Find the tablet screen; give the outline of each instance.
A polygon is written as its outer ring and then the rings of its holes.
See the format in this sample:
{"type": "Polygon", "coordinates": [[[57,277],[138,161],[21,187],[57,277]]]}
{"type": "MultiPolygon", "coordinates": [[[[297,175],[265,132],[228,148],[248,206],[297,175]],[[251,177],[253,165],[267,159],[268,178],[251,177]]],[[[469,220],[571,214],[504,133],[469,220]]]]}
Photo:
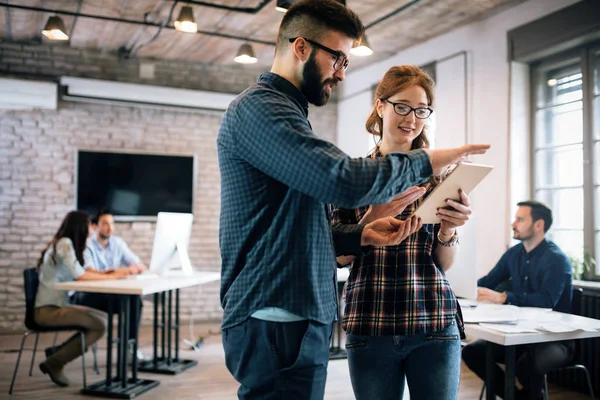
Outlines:
{"type": "Polygon", "coordinates": [[[437,209],[447,207],[446,199],[459,200],[459,189],[461,189],[468,195],[489,173],[493,168],[492,166],[468,163],[462,163],[457,166],[446,178],[443,182],[438,185],[421,204],[413,214],[413,215],[421,218],[424,224],[440,223],[440,219],[436,215],[437,209]]]}

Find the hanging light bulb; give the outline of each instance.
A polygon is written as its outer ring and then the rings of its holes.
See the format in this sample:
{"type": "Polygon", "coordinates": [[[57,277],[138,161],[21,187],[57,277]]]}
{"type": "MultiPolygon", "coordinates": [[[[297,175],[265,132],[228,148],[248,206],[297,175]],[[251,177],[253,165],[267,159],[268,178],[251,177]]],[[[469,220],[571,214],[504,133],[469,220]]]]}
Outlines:
{"type": "Polygon", "coordinates": [[[190,33],[197,33],[197,24],[194,18],[192,7],[188,6],[183,6],[180,11],[178,19],[174,23],[176,30],[183,32],[190,33]]]}
{"type": "Polygon", "coordinates": [[[250,44],[248,43],[244,43],[240,48],[237,55],[234,59],[234,61],[243,64],[253,64],[257,62],[257,58],[255,56],[252,48],[250,44]]]}
{"type": "Polygon", "coordinates": [[[365,35],[362,36],[360,45],[351,49],[350,54],[357,56],[363,57],[364,56],[369,56],[373,54],[373,50],[372,50],[365,34],[365,35]]]}
{"type": "Polygon", "coordinates": [[[60,17],[56,16],[51,16],[47,21],[43,30],[42,29],[42,34],[51,40],[57,40],[64,41],[69,39],[69,36],[65,33],[66,31],[64,23],[60,17]]]}

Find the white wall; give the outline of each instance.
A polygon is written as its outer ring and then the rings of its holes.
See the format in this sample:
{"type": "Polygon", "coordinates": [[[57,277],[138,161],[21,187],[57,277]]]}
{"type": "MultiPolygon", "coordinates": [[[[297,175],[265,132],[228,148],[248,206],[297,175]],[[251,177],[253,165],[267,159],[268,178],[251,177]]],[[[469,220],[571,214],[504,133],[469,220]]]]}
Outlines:
{"type": "MultiPolygon", "coordinates": [[[[405,64],[423,65],[465,51],[468,58],[468,93],[470,97],[467,106],[468,140],[472,143],[490,143],[493,147],[486,155],[477,157],[477,161],[495,166],[494,170],[477,189],[472,198],[477,216],[470,223],[474,224],[479,242],[476,250],[462,240],[461,249],[476,260],[478,274],[482,275],[491,269],[509,244],[508,226],[513,218],[510,214],[511,190],[509,171],[509,153],[511,146],[509,134],[510,124],[510,64],[507,59],[507,31],[514,28],[576,3],[578,0],[530,0],[484,20],[476,22],[405,50],[393,57],[359,70],[349,72],[342,88],[338,110],[338,145],[343,149],[349,149],[363,156],[371,146],[363,146],[364,120],[359,124],[359,115],[366,115],[369,110],[362,111],[362,107],[370,106],[363,93],[381,78],[390,66],[405,64]]],[[[441,136],[460,134],[444,128],[445,122],[438,113],[437,126],[437,143],[441,136]]],[[[444,104],[438,101],[436,108],[452,108],[453,104],[444,104]]],[[[448,85],[440,80],[439,85],[448,85]]]]}
{"type": "Polygon", "coordinates": [[[336,143],[340,149],[353,157],[364,157],[369,149],[375,146],[372,135],[367,132],[365,128],[365,123],[373,105],[373,98],[370,87],[368,88],[347,98],[343,99],[338,102],[337,137],[336,143]],[[343,117],[338,117],[343,114],[343,117]]]}

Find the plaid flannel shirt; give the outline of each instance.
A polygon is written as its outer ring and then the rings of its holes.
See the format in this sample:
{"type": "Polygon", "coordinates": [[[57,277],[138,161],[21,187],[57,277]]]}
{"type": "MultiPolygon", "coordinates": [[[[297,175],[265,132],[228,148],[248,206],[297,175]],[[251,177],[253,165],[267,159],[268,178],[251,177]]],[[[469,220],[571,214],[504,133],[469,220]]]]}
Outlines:
{"type": "MultiPolygon", "coordinates": [[[[399,335],[411,335],[441,331],[455,320],[457,312],[457,304],[455,296],[442,270],[436,266],[432,256],[437,246],[436,236],[439,225],[425,224],[420,230],[411,235],[399,245],[373,248],[370,252],[357,256],[350,266],[350,274],[345,286],[345,309],[343,317],[343,326],[347,333],[372,336],[399,335]]],[[[332,223],[355,224],[359,222],[369,207],[362,207],[352,210],[334,207],[332,215],[332,223]]],[[[418,200],[406,208],[397,218],[404,220],[414,212],[420,201],[418,200]]],[[[428,182],[426,196],[434,189],[428,182]]],[[[381,157],[380,153],[376,150],[371,157],[381,157]]]]}

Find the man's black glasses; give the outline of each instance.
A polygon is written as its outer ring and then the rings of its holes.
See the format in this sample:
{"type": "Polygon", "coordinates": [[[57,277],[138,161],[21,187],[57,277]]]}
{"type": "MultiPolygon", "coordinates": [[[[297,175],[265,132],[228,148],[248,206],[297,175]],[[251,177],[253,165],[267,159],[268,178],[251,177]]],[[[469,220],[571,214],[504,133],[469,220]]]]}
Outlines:
{"type": "Polygon", "coordinates": [[[425,107],[413,108],[403,103],[396,103],[392,102],[387,99],[381,99],[379,100],[384,101],[392,105],[396,114],[403,116],[406,116],[410,114],[410,112],[414,112],[416,118],[422,119],[426,119],[432,114],[433,110],[429,107],[425,107]]]}
{"type": "MultiPolygon", "coordinates": [[[[336,58],[333,65],[334,70],[338,71],[342,69],[346,70],[349,64],[349,60],[347,56],[343,52],[334,50],[319,43],[315,41],[302,37],[306,41],[314,46],[331,54],[335,56],[336,58]]],[[[288,42],[293,43],[298,37],[290,38],[288,42]]]]}

